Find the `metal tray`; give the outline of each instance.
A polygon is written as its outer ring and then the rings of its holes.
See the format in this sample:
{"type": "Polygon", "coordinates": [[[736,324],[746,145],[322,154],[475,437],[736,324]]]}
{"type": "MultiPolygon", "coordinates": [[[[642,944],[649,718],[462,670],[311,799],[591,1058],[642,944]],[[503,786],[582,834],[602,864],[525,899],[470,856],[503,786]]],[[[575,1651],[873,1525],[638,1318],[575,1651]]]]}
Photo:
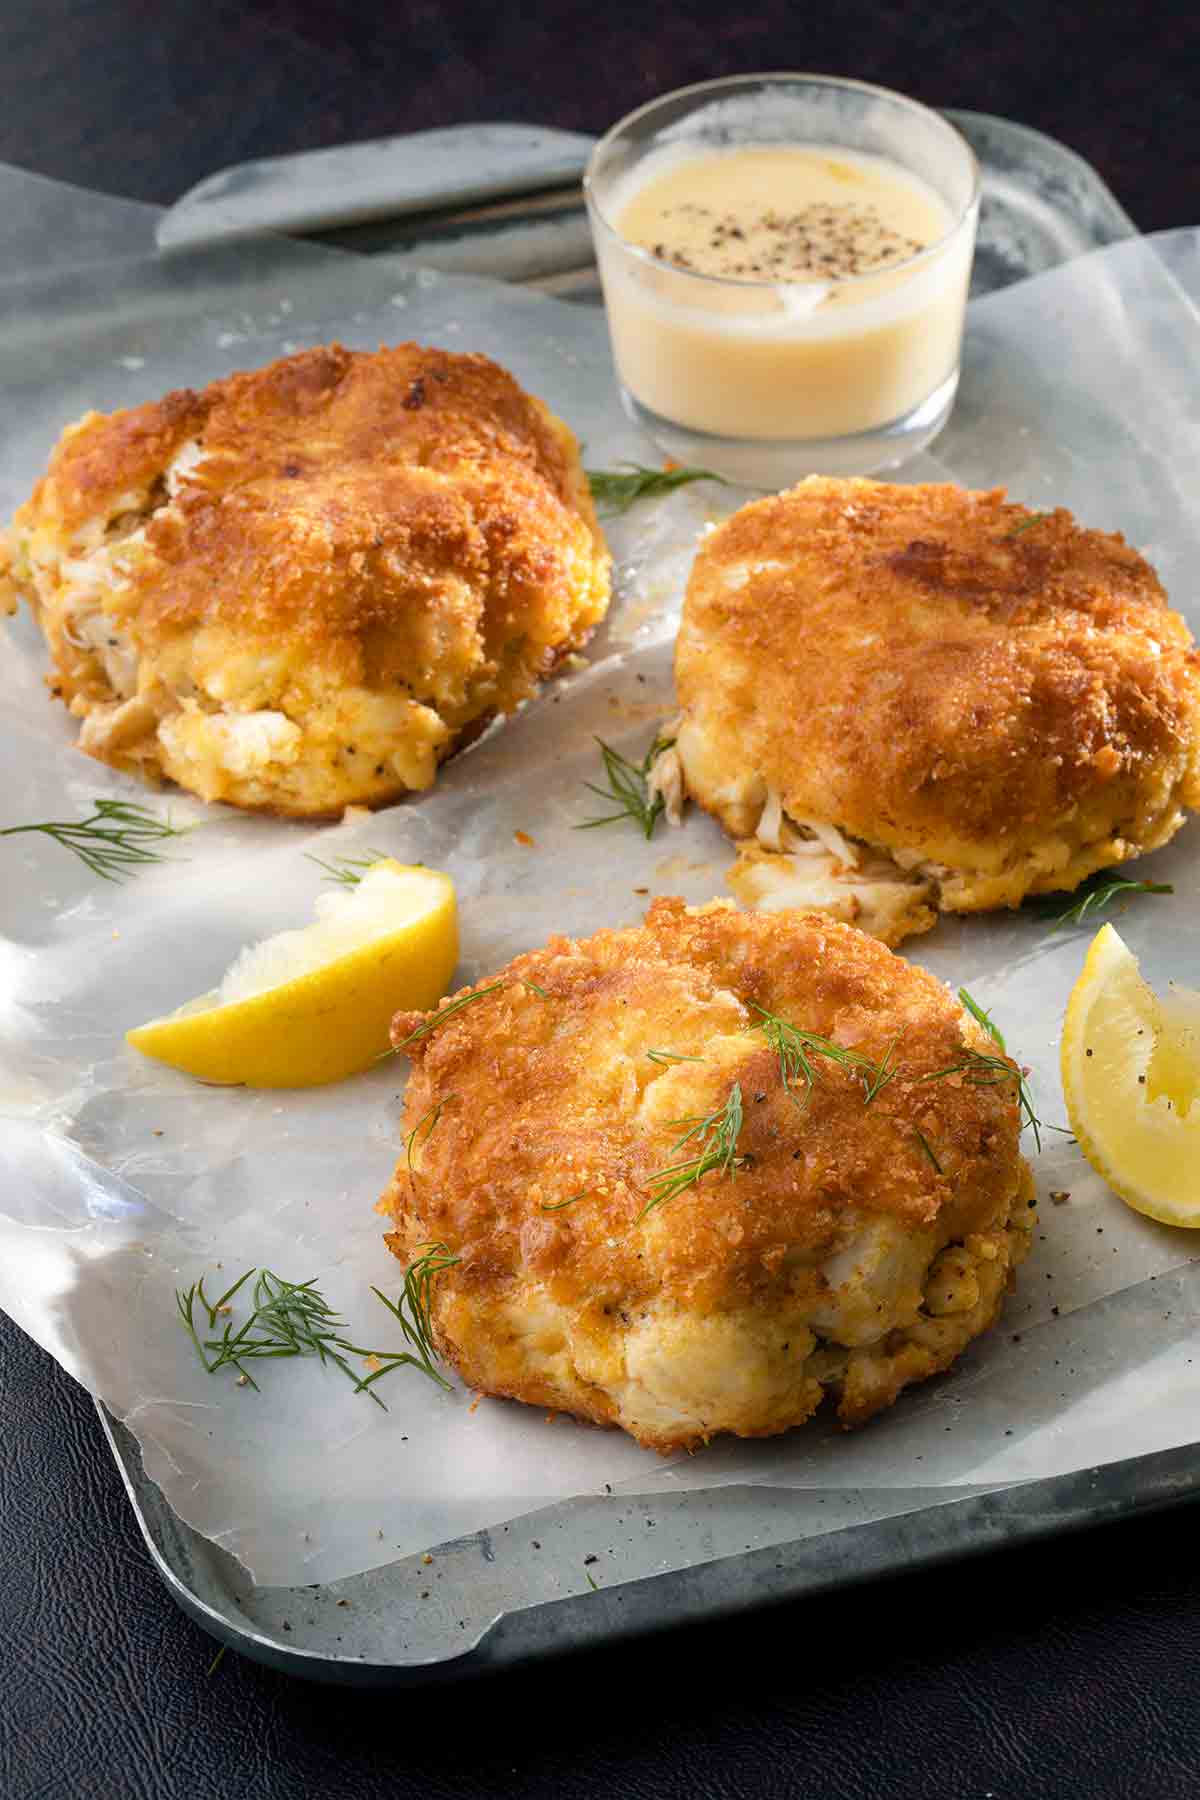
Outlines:
{"type": "Polygon", "coordinates": [[[337,1583],[295,1588],[255,1588],[235,1559],[182,1523],[143,1471],[136,1439],[98,1403],[98,1410],[154,1565],[177,1603],[201,1628],[240,1653],[281,1671],[323,1682],[370,1687],[446,1682],[822,1592],[1166,1508],[1197,1495],[1200,1469],[1191,1445],[1004,1489],[791,1490],[730,1488],[651,1498],[589,1498],[568,1502],[337,1583]]]}
{"type": "MultiPolygon", "coordinates": [[[[135,1439],[98,1402],[98,1411],[154,1563],[179,1605],[214,1637],[266,1665],[318,1680],[370,1687],[453,1679],[1021,1542],[1178,1502],[1200,1490],[1200,1469],[1193,1449],[1168,1451],[1073,1474],[999,1489],[791,1490],[731,1487],[701,1492],[583,1498],[563,1503],[335,1584],[288,1589],[256,1587],[235,1559],[182,1523],[144,1472],[135,1439]]],[[[984,294],[1135,233],[1133,223],[1089,166],[1053,139],[1004,119],[961,111],[950,114],[981,158],[984,198],[973,292],[984,294]]],[[[417,218],[321,231],[321,242],[361,251],[387,250],[432,265],[485,274],[506,273],[571,298],[596,299],[595,275],[569,248],[578,241],[578,196],[560,184],[549,207],[544,196],[528,208],[542,252],[520,259],[520,203],[499,220],[439,213],[436,174],[431,168],[430,209],[417,218]],[[546,267],[546,212],[566,220],[546,267]]]]}

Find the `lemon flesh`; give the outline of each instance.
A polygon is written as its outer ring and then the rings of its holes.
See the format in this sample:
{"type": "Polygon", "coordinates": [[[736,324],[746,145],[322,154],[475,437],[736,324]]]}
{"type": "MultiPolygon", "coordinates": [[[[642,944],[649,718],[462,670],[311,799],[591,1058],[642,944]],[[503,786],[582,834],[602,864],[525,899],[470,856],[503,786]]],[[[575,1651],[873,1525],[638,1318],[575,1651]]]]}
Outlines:
{"type": "Polygon", "coordinates": [[[1157,996],[1140,975],[1137,960],[1111,925],[1105,925],[1094,939],[1068,1004],[1061,1045],[1061,1069],[1069,1120],[1082,1150],[1097,1173],[1132,1208],[1163,1223],[1200,1228],[1200,994],[1172,985],[1166,997],[1157,996]]]}
{"type": "Polygon", "coordinates": [[[303,929],[281,932],[243,950],[216,990],[127,1033],[127,1041],[140,1052],[209,1082],[267,1088],[300,1088],[337,1081],[367,1068],[388,1049],[390,1020],[397,1010],[428,1010],[447,990],[459,955],[455,895],[449,876],[384,858],[369,867],[355,887],[319,896],[316,921],[303,929]]]}

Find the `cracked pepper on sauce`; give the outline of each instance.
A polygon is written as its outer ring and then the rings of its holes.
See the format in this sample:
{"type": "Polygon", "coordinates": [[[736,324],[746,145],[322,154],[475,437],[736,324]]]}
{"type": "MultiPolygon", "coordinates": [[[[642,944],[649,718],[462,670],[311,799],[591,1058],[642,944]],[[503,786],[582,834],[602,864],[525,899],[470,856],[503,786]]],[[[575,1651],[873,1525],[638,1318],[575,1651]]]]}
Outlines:
{"type": "Polygon", "coordinates": [[[601,262],[616,360],[626,386],[653,414],[699,430],[748,439],[834,438],[893,422],[928,400],[956,369],[971,252],[968,234],[953,232],[950,210],[935,190],[886,159],[827,146],[747,146],[690,153],[680,145],[648,159],[613,197],[609,216],[619,240],[650,252],[654,264],[609,252],[601,262]]]}

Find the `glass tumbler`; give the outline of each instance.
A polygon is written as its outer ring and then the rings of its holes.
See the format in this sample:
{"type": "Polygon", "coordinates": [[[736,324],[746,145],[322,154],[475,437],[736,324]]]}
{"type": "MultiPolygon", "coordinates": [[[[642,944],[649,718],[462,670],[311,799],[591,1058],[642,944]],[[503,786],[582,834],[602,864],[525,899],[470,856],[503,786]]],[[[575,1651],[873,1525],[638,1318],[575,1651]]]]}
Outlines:
{"type": "Polygon", "coordinates": [[[620,388],[627,412],[673,460],[706,466],[742,484],[779,488],[808,474],[863,475],[897,467],[932,442],[949,417],[958,382],[962,332],[978,214],[979,178],[976,159],[962,135],[939,114],[903,96],[853,80],[784,73],[730,78],[687,87],[643,106],[615,125],[596,146],[585,176],[585,189],[620,388]],[[662,244],[646,247],[622,235],[622,216],[647,184],[695,159],[743,149],[802,149],[849,157],[931,197],[944,226],[931,242],[864,271],[782,279],[711,274],[682,266],[662,244]]]}

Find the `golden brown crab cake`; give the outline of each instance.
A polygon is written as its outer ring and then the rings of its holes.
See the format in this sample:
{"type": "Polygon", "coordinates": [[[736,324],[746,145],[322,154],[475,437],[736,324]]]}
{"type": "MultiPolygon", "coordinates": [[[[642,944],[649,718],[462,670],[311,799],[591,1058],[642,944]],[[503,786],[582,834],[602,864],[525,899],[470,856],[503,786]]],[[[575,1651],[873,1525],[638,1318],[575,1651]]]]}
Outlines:
{"type": "Polygon", "coordinates": [[[45,475],[12,523],[9,584],[29,599],[55,659],[51,687],[81,719],[80,747],[117,767],[169,778],[205,798],[304,818],[336,814],[349,803],[377,806],[433,782],[438,764],[496,714],[510,713],[605,614],[611,566],[573,436],[564,424],[491,360],[405,345],[370,353],[328,346],[115,415],[90,414],[64,432],[45,475]]]}
{"type": "Polygon", "coordinates": [[[409,1266],[438,1247],[427,1290],[435,1345],[472,1388],[622,1427],[644,1445],[666,1452],[693,1447],[718,1433],[769,1436],[806,1421],[829,1392],[844,1423],[856,1424],[892,1402],[904,1386],[944,1369],[995,1319],[1012,1272],[1031,1242],[1032,1181],[1019,1149],[1018,1071],[943,985],[861,932],[819,914],[739,912],[726,900],[691,909],[679,900],[656,900],[641,927],[552,940],[432,1013],[397,1016],[392,1038],[413,1060],[403,1125],[407,1146],[379,1208],[396,1222],[387,1244],[409,1266]]]}
{"type": "Polygon", "coordinates": [[[936,912],[1015,906],[1029,893],[1075,888],[1087,875],[1166,844],[1200,800],[1200,660],[1186,623],[1171,609],[1152,569],[1120,536],[1081,529],[1063,509],[1041,515],[1005,501],[1004,492],[813,478],[776,497],[750,503],[706,538],[692,568],[676,651],[675,674],[681,713],[674,748],[656,774],[715,814],[742,850],[730,882],[744,902],[758,906],[820,905],[894,943],[935,923],[936,912]]]}

